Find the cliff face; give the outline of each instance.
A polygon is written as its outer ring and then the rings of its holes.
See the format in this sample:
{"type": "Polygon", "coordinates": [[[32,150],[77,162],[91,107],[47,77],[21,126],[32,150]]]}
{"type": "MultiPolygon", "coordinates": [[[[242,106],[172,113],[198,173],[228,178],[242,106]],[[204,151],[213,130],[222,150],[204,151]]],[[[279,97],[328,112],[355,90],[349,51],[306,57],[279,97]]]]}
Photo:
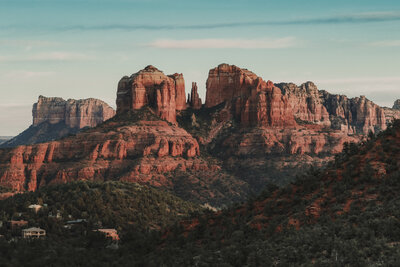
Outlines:
{"type": "Polygon", "coordinates": [[[298,87],[291,83],[282,83],[277,85],[288,98],[294,111],[294,115],[298,121],[326,126],[336,130],[340,130],[347,134],[366,134],[370,131],[374,132],[386,129],[386,122],[385,113],[383,109],[363,96],[354,98],[348,98],[343,95],[334,95],[324,91],[319,91],[317,87],[311,82],[307,82],[298,87]]]}
{"type": "Polygon", "coordinates": [[[56,124],[62,122],[68,127],[73,128],[95,127],[96,126],[104,121],[109,119],[115,115],[115,111],[103,101],[94,98],[79,100],[69,99],[66,101],[61,98],[55,97],[49,97],[39,96],[38,102],[33,105],[32,116],[33,114],[33,126],[37,126],[43,122],[47,122],[51,124],[56,124]]]}
{"type": "Polygon", "coordinates": [[[322,97],[324,99],[324,103],[330,115],[332,123],[332,128],[344,130],[350,133],[367,134],[371,131],[374,132],[386,129],[386,120],[384,111],[385,110],[363,96],[349,99],[345,96],[328,94],[326,91],[321,91],[322,97]]]}
{"type": "MultiPolygon", "coordinates": [[[[357,142],[363,139],[369,131],[384,130],[388,117],[387,112],[364,97],[350,99],[345,96],[333,95],[320,90],[310,81],[299,86],[289,83],[274,84],[259,77],[250,71],[231,65],[223,64],[210,70],[207,85],[206,103],[202,106],[197,90],[197,84],[193,83],[191,93],[186,104],[183,75],[177,74],[168,76],[151,66],[119,81],[117,93],[117,115],[112,119],[95,127],[58,141],[0,151],[0,184],[19,190],[34,190],[40,186],[83,179],[90,180],[105,180],[112,179],[150,184],[171,189],[188,199],[207,202],[211,199],[217,201],[245,198],[248,191],[259,192],[267,182],[286,184],[307,166],[323,165],[342,149],[345,142],[357,142]],[[200,146],[205,153],[200,156],[200,146]]],[[[58,126],[64,124],[79,127],[96,123],[95,119],[88,118],[87,114],[98,114],[105,110],[97,105],[88,105],[81,101],[40,98],[34,109],[34,130],[44,125],[58,126]]],[[[46,132],[54,132],[50,127],[46,132]]]]}
{"type": "Polygon", "coordinates": [[[391,123],[392,121],[396,119],[400,119],[400,99],[399,99],[395,101],[393,107],[391,108],[383,107],[387,123],[391,123]]]}
{"type": "Polygon", "coordinates": [[[156,68],[152,66],[147,66],[146,68],[130,76],[131,77],[126,76],[121,79],[118,85],[117,98],[117,113],[120,114],[132,110],[138,110],[145,106],[149,106],[155,109],[158,116],[172,123],[176,123],[176,110],[184,110],[186,107],[185,88],[183,76],[182,74],[175,74],[167,76],[156,68]]]}
{"type": "Polygon", "coordinates": [[[215,68],[210,70],[207,82],[206,107],[212,107],[224,102],[231,103],[234,117],[241,122],[241,125],[245,127],[258,126],[296,126],[292,109],[287,98],[283,96],[280,89],[274,86],[271,81],[266,82],[260,77],[250,71],[232,65],[222,64],[215,68]]]}
{"type": "Polygon", "coordinates": [[[311,82],[307,82],[299,86],[291,83],[274,84],[270,81],[265,81],[252,72],[232,65],[223,64],[210,70],[207,82],[206,106],[209,111],[216,110],[212,115],[209,122],[202,122],[204,114],[195,111],[191,114],[185,114],[185,118],[195,118],[197,122],[185,126],[208,150],[212,155],[222,160],[225,168],[250,184],[252,188],[262,187],[268,181],[274,181],[278,183],[286,182],[296,173],[311,165],[316,166],[321,165],[333,158],[334,154],[342,151],[344,142],[359,142],[371,131],[379,131],[386,128],[386,118],[383,109],[364,97],[350,99],[345,96],[333,95],[320,90],[311,82]]]}
{"type": "Polygon", "coordinates": [[[120,180],[135,181],[149,180],[153,176],[164,172],[186,167],[186,162],[171,157],[181,157],[192,158],[199,155],[199,147],[197,141],[190,136],[186,131],[162,121],[140,121],[134,125],[128,126],[117,126],[109,131],[90,130],[79,133],[75,136],[61,140],[29,146],[22,146],[9,150],[0,150],[0,184],[18,190],[34,190],[40,186],[53,183],[65,182],[83,179],[88,180],[100,179],[102,180],[119,178],[120,180]]]}
{"type": "Polygon", "coordinates": [[[293,110],[295,118],[301,121],[319,124],[320,125],[330,126],[331,124],[328,111],[324,105],[324,101],[320,98],[318,90],[314,83],[308,82],[303,84],[299,87],[292,83],[285,83],[277,84],[277,87],[279,87],[284,95],[286,95],[293,110]]]}

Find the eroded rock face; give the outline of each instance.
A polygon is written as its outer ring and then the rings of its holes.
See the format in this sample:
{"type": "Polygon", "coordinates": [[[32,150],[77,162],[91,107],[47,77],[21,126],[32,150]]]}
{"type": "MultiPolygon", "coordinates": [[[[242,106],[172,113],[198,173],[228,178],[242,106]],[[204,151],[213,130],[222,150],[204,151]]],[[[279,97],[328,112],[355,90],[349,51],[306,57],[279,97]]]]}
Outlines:
{"type": "Polygon", "coordinates": [[[37,126],[42,123],[47,122],[51,124],[56,124],[62,122],[64,122],[67,127],[80,129],[86,127],[94,127],[106,120],[109,119],[115,115],[115,111],[106,103],[100,100],[92,98],[79,100],[69,99],[66,102],[64,99],[57,97],[49,97],[39,96],[38,102],[33,105],[32,113],[33,117],[33,126],[37,126]]]}
{"type": "Polygon", "coordinates": [[[307,82],[298,87],[292,83],[281,83],[277,85],[288,98],[294,112],[294,116],[298,122],[322,125],[336,130],[340,130],[347,134],[366,134],[370,131],[374,132],[386,129],[386,119],[384,109],[375,104],[364,96],[353,98],[348,98],[343,95],[334,95],[322,90],[320,92],[313,82],[307,82]]]}
{"type": "Polygon", "coordinates": [[[395,101],[393,107],[391,108],[383,107],[387,123],[391,123],[394,119],[400,119],[400,99],[399,99],[395,101]]]}
{"type": "Polygon", "coordinates": [[[1,144],[0,147],[14,147],[20,145],[26,145],[33,144],[55,140],[71,134],[75,134],[85,127],[94,127],[103,122],[111,118],[115,115],[115,111],[111,107],[101,100],[91,98],[80,100],[69,99],[66,101],[61,98],[55,97],[49,97],[39,96],[38,102],[33,105],[32,113],[33,115],[33,124],[27,129],[15,137],[1,144]]]}
{"type": "Polygon", "coordinates": [[[400,99],[397,99],[394,103],[393,107],[391,108],[398,110],[400,110],[400,99]]]}
{"type": "Polygon", "coordinates": [[[188,96],[188,104],[191,108],[196,109],[196,110],[201,108],[202,106],[202,101],[200,97],[199,97],[197,84],[194,82],[193,81],[192,86],[191,92],[188,96]]]}
{"type": "Polygon", "coordinates": [[[281,89],[283,94],[287,96],[288,99],[294,113],[295,118],[299,120],[322,125],[330,126],[331,122],[330,121],[329,114],[324,105],[324,101],[320,98],[318,90],[314,83],[310,82],[306,82],[299,87],[292,83],[281,83],[276,85],[281,89]]]}
{"type": "Polygon", "coordinates": [[[206,107],[212,107],[220,104],[224,102],[231,103],[234,116],[244,127],[259,126],[295,126],[296,124],[292,109],[286,96],[283,96],[280,89],[274,86],[271,81],[266,82],[260,77],[248,70],[237,67],[233,65],[221,64],[217,68],[211,69],[207,80],[206,107]]]}
{"type": "Polygon", "coordinates": [[[196,140],[184,130],[176,126],[171,125],[163,121],[140,121],[134,125],[116,127],[111,131],[100,131],[95,129],[79,133],[75,136],[56,141],[29,146],[20,146],[11,150],[0,150],[0,185],[21,191],[28,190],[34,190],[41,186],[54,183],[60,183],[78,180],[96,180],[119,179],[131,181],[151,180],[152,176],[172,171],[178,168],[195,168],[200,165],[207,164],[200,160],[196,161],[183,159],[191,159],[199,155],[199,146],[196,140]]]}
{"type": "Polygon", "coordinates": [[[184,79],[182,74],[175,74],[167,76],[162,72],[153,66],[147,66],[146,68],[130,76],[131,77],[126,76],[121,79],[118,85],[117,98],[116,102],[118,114],[133,110],[138,110],[145,106],[148,106],[155,109],[158,116],[172,123],[176,123],[176,110],[182,110],[186,108],[186,103],[184,79]]]}
{"type": "Polygon", "coordinates": [[[350,99],[342,95],[336,95],[330,94],[325,91],[321,91],[322,97],[324,100],[324,104],[330,115],[332,128],[347,131],[352,134],[356,133],[361,134],[367,134],[371,131],[374,132],[386,129],[386,119],[384,110],[373,102],[365,98],[365,96],[357,97],[350,99]]]}

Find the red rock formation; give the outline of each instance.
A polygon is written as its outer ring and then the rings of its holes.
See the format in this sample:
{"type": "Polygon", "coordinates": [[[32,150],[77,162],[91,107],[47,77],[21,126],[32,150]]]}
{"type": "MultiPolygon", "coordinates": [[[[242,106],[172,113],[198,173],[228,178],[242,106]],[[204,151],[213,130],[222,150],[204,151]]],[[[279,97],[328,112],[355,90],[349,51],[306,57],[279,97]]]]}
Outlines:
{"type": "Polygon", "coordinates": [[[367,99],[363,96],[355,98],[348,98],[342,95],[334,95],[324,91],[319,91],[315,85],[311,82],[307,82],[299,87],[291,83],[282,83],[277,85],[288,98],[294,112],[294,116],[299,122],[323,125],[323,126],[330,127],[335,130],[340,130],[347,134],[368,134],[369,130],[373,132],[383,130],[386,128],[385,110],[367,99]]]}
{"type": "Polygon", "coordinates": [[[196,109],[200,109],[202,106],[202,102],[200,97],[199,97],[197,84],[194,81],[192,84],[191,94],[188,95],[188,103],[191,108],[196,109]]]}
{"type": "Polygon", "coordinates": [[[288,99],[294,113],[295,118],[301,121],[323,125],[330,126],[331,122],[330,121],[329,114],[324,105],[323,106],[324,101],[320,98],[318,90],[314,83],[310,82],[306,82],[299,87],[292,83],[286,83],[276,84],[281,89],[283,94],[287,96],[288,99]]]}
{"type": "Polygon", "coordinates": [[[186,102],[185,86],[185,82],[182,74],[175,73],[175,74],[167,76],[173,79],[175,84],[175,88],[176,106],[176,110],[185,110],[186,108],[186,102]]]}
{"type": "Polygon", "coordinates": [[[77,100],[69,99],[66,101],[61,98],[55,97],[49,97],[39,96],[38,102],[33,105],[32,113],[33,115],[33,124],[27,129],[15,137],[1,144],[0,147],[14,147],[20,145],[34,144],[58,139],[71,134],[75,134],[85,127],[94,127],[103,122],[109,119],[115,115],[115,111],[103,101],[91,98],[82,100],[77,100]]]}
{"type": "Polygon", "coordinates": [[[62,122],[64,122],[67,127],[73,128],[94,127],[106,120],[107,120],[114,116],[115,112],[111,107],[101,100],[91,98],[80,100],[69,99],[66,101],[61,98],[55,97],[49,97],[39,96],[38,102],[33,105],[32,113],[33,117],[33,127],[45,122],[52,124],[56,124],[62,122]]]}
{"type": "Polygon", "coordinates": [[[83,179],[88,180],[122,179],[129,181],[149,181],[153,175],[169,172],[179,168],[194,168],[205,163],[200,160],[186,160],[182,157],[190,159],[199,155],[199,146],[196,140],[184,130],[176,126],[171,125],[163,121],[139,121],[135,125],[125,126],[117,126],[108,131],[95,128],[61,140],[29,146],[20,146],[11,150],[0,150],[0,184],[20,191],[27,190],[34,190],[39,187],[47,184],[65,182],[83,179]]]}
{"type": "Polygon", "coordinates": [[[321,91],[322,98],[324,99],[324,105],[331,116],[331,120],[332,128],[341,130],[349,133],[366,134],[370,131],[374,132],[386,129],[386,119],[384,110],[363,96],[350,99],[342,95],[333,95],[325,91],[321,91]]]}
{"type": "Polygon", "coordinates": [[[255,74],[248,70],[239,68],[233,65],[221,64],[216,68],[210,70],[207,82],[206,107],[212,107],[224,102],[232,103],[233,113],[236,119],[240,121],[242,126],[246,127],[257,126],[295,126],[296,124],[291,107],[286,97],[282,95],[281,90],[275,86],[271,81],[266,82],[255,74]]]}
{"type": "Polygon", "coordinates": [[[393,107],[391,108],[383,107],[386,119],[386,123],[390,123],[395,119],[400,119],[400,99],[399,99],[395,101],[393,107]]]}
{"type": "Polygon", "coordinates": [[[172,123],[176,123],[176,110],[182,110],[186,108],[185,89],[184,82],[182,74],[176,74],[167,76],[156,68],[152,66],[147,66],[146,68],[130,76],[131,77],[126,76],[121,79],[118,85],[117,98],[117,113],[119,114],[131,110],[138,110],[145,106],[149,106],[155,109],[156,113],[162,118],[172,123]]]}
{"type": "Polygon", "coordinates": [[[397,99],[394,103],[393,107],[391,108],[393,109],[400,110],[400,99],[397,99]]]}

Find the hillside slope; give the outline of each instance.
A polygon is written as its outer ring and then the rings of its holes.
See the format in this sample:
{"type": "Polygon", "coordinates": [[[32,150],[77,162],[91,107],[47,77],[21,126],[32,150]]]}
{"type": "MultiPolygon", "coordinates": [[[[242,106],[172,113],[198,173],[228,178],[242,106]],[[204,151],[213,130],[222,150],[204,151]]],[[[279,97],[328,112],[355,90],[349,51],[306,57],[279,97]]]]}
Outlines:
{"type": "Polygon", "coordinates": [[[337,155],[335,160],[324,169],[312,170],[287,186],[279,189],[271,185],[258,197],[244,204],[217,213],[182,222],[181,226],[166,231],[162,250],[157,252],[160,263],[173,257],[180,266],[191,265],[224,264],[231,266],[268,266],[309,265],[314,264],[318,266],[369,266],[378,264],[398,266],[400,257],[400,213],[398,208],[400,203],[400,121],[398,120],[385,131],[359,145],[346,145],[343,153],[337,155]]]}
{"type": "Polygon", "coordinates": [[[106,182],[97,183],[80,181],[72,183],[47,187],[37,191],[16,195],[0,202],[0,221],[4,223],[0,227],[0,266],[91,266],[108,265],[119,257],[119,252],[114,250],[119,246],[95,231],[100,228],[115,229],[122,240],[134,240],[137,247],[133,253],[143,253],[140,247],[144,247],[153,240],[158,240],[157,230],[167,227],[193,213],[201,213],[203,209],[192,203],[186,202],[168,193],[134,183],[106,182]],[[10,228],[7,222],[11,220],[25,220],[28,224],[23,228],[32,227],[39,227],[46,231],[46,237],[37,240],[21,239],[21,228],[10,228]],[[39,204],[43,206],[36,214],[27,207],[32,204],[39,204]]]}

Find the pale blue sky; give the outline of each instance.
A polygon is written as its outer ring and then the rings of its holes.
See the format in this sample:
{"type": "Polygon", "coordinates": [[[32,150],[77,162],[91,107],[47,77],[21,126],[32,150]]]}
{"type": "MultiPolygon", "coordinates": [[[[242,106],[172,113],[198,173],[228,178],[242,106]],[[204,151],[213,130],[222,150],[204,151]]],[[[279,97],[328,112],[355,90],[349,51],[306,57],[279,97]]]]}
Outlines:
{"type": "Polygon", "coordinates": [[[221,63],[227,63],[250,69],[267,80],[300,83],[310,80],[315,82],[319,88],[353,97],[363,94],[380,105],[391,106],[395,99],[400,98],[400,1],[341,0],[337,1],[291,1],[241,0],[198,1],[184,0],[175,1],[151,0],[0,0],[0,135],[15,135],[31,125],[31,107],[39,95],[78,99],[92,97],[102,99],[114,107],[117,83],[122,76],[133,74],[151,63],[168,74],[176,72],[183,73],[188,87],[192,81],[197,81],[203,100],[205,93],[205,83],[209,69],[221,63]]]}

